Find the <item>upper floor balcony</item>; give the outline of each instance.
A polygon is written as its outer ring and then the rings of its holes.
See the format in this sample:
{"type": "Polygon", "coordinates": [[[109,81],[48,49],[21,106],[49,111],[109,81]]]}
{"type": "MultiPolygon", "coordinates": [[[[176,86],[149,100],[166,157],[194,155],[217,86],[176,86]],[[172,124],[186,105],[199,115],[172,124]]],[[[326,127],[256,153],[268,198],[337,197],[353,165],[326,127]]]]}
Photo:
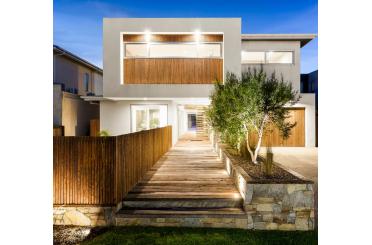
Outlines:
{"type": "Polygon", "coordinates": [[[178,34],[173,33],[169,34],[151,33],[147,32],[145,33],[123,33],[122,48],[122,84],[212,84],[216,81],[222,81],[224,72],[224,53],[223,55],[224,45],[223,34],[215,33],[202,33],[196,32],[191,34],[189,33],[178,34]]]}

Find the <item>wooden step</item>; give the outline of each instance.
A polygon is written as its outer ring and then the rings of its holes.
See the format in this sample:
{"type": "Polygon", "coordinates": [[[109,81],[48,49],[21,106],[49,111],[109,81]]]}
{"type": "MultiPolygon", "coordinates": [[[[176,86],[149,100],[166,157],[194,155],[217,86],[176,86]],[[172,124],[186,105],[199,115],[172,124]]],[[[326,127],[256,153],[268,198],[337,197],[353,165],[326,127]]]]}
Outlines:
{"type": "Polygon", "coordinates": [[[122,203],[123,208],[135,208],[142,209],[146,208],[151,209],[156,209],[161,208],[165,209],[184,208],[241,208],[244,200],[240,197],[232,198],[223,198],[219,197],[211,198],[202,198],[204,197],[196,198],[183,198],[179,196],[178,198],[152,198],[146,197],[138,198],[140,197],[130,198],[125,198],[122,203]]]}

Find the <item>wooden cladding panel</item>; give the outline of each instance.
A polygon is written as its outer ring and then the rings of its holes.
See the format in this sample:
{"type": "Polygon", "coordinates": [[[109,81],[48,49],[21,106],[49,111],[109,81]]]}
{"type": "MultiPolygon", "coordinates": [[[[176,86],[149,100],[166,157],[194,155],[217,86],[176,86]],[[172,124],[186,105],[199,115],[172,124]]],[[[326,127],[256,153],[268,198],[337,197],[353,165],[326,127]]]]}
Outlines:
{"type": "MultiPolygon", "coordinates": [[[[262,146],[271,146],[275,147],[279,146],[286,147],[305,147],[305,108],[290,108],[290,118],[288,118],[288,122],[297,122],[297,125],[293,128],[291,132],[291,136],[286,140],[281,137],[279,131],[275,126],[272,131],[263,137],[262,146]]],[[[257,134],[250,134],[250,144],[255,145],[258,139],[257,134]]]]}
{"type": "MultiPolygon", "coordinates": [[[[153,34],[152,33],[150,42],[195,42],[195,36],[191,34],[153,34]]],[[[223,40],[223,35],[221,34],[201,34],[199,38],[200,43],[201,42],[222,42],[223,40]]],[[[145,35],[143,34],[126,34],[124,35],[123,36],[123,41],[126,42],[146,42],[145,35]]]]}
{"type": "Polygon", "coordinates": [[[93,119],[91,120],[90,121],[90,136],[99,136],[100,128],[100,120],[98,119],[93,119]]]}
{"type": "Polygon", "coordinates": [[[153,129],[130,134],[113,137],[53,137],[53,205],[115,205],[122,200],[127,193],[139,182],[147,171],[169,150],[172,145],[172,129],[170,125],[166,127],[153,129]]]}
{"type": "Polygon", "coordinates": [[[136,58],[134,59],[124,59],[124,83],[127,84],[212,84],[215,80],[222,81],[223,77],[223,59],[199,58],[163,58],[159,59],[151,58],[136,58]]]}

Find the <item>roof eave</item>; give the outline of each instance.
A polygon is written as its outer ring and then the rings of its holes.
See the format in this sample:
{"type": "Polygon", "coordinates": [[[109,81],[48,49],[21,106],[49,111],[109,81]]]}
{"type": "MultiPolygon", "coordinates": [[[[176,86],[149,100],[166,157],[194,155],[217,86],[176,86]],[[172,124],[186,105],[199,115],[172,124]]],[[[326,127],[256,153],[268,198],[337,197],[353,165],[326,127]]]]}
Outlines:
{"type": "Polygon", "coordinates": [[[242,41],[300,41],[302,47],[304,46],[312,40],[318,36],[315,34],[242,34],[241,37],[242,41]]]}

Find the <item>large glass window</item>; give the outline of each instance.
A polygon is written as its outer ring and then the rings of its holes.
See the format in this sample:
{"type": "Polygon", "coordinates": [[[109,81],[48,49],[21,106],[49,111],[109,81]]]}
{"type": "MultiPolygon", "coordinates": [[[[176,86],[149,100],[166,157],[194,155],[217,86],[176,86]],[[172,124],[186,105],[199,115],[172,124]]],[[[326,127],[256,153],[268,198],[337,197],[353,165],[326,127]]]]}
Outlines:
{"type": "Polygon", "coordinates": [[[189,44],[154,44],[150,45],[150,52],[149,56],[153,58],[174,57],[183,57],[190,58],[197,57],[197,50],[195,45],[189,44]]]}
{"type": "Polygon", "coordinates": [[[132,128],[132,132],[138,132],[136,131],[146,130],[159,127],[163,127],[167,125],[167,105],[131,105],[131,114],[132,128]]]}
{"type": "Polygon", "coordinates": [[[291,51],[242,51],[241,58],[242,65],[243,64],[292,64],[293,62],[293,52],[291,51]]]}
{"type": "Polygon", "coordinates": [[[148,45],[146,44],[126,44],[125,47],[125,56],[128,57],[147,57],[148,55],[148,45]]]}
{"type": "Polygon", "coordinates": [[[198,46],[197,44],[198,56],[198,57],[202,58],[207,57],[205,58],[212,57],[222,57],[222,53],[221,46],[220,44],[199,44],[198,46]]]}
{"type": "Polygon", "coordinates": [[[160,43],[142,44],[127,43],[125,46],[125,58],[142,58],[146,57],[155,58],[170,58],[174,57],[181,58],[208,58],[212,57],[214,58],[218,58],[222,57],[222,51],[221,44],[217,43],[204,43],[200,44],[194,43],[160,43]]]}

